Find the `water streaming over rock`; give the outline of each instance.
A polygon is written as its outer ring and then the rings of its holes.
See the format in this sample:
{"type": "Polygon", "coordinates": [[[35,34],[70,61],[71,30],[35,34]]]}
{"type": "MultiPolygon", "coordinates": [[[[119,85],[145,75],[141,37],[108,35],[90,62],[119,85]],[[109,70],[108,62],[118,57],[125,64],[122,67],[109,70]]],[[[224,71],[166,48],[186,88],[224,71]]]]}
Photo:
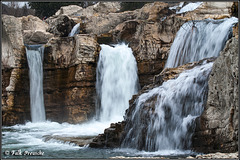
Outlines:
{"type": "Polygon", "coordinates": [[[39,45],[33,45],[31,46],[27,46],[26,48],[26,52],[29,69],[30,87],[30,98],[31,112],[31,116],[32,122],[41,122],[46,120],[44,104],[43,91],[43,61],[44,47],[39,45]]]}
{"type": "Polygon", "coordinates": [[[234,17],[228,18],[221,20],[211,20],[209,19],[201,21],[193,21],[185,23],[180,29],[177,34],[171,47],[169,56],[165,67],[168,68],[176,67],[187,63],[189,62],[198,61],[205,58],[212,57],[217,57],[231,34],[232,26],[238,22],[238,19],[234,17]]]}
{"type": "Polygon", "coordinates": [[[79,31],[80,27],[80,23],[77,23],[72,29],[68,36],[71,37],[75,35],[76,34],[80,33],[80,29],[79,31]]]}
{"type": "MultiPolygon", "coordinates": [[[[202,65],[195,67],[191,70],[187,70],[180,74],[178,78],[166,81],[160,86],[140,95],[135,101],[131,110],[130,108],[125,119],[127,121],[125,130],[126,134],[122,142],[122,148],[134,148],[148,151],[171,150],[179,150],[190,149],[192,135],[195,129],[195,119],[200,116],[204,108],[204,104],[206,101],[208,82],[208,77],[212,67],[213,62],[208,63],[205,61],[202,65]]],[[[189,62],[198,61],[205,58],[212,57],[217,57],[225,45],[226,42],[231,35],[232,26],[239,21],[235,18],[228,18],[230,19],[218,20],[209,20],[188,22],[183,25],[178,32],[176,37],[171,47],[170,54],[165,67],[176,67],[185,64],[189,62]]]]}
{"type": "Polygon", "coordinates": [[[195,119],[202,113],[207,91],[207,81],[213,62],[195,67],[180,74],[178,78],[164,82],[162,85],[147,92],[139,96],[135,103],[135,108],[132,113],[132,115],[127,121],[126,129],[128,132],[122,144],[122,147],[136,148],[142,150],[152,151],[163,150],[189,149],[191,142],[191,137],[194,129],[195,119]]]}
{"type": "Polygon", "coordinates": [[[123,116],[126,110],[129,106],[129,100],[131,99],[132,95],[136,93],[138,88],[137,64],[134,56],[133,56],[131,48],[124,44],[120,44],[113,47],[106,45],[101,45],[101,49],[97,69],[97,80],[96,84],[97,94],[99,99],[97,107],[98,112],[97,113],[99,121],[108,121],[115,122],[123,120],[123,116]]]}

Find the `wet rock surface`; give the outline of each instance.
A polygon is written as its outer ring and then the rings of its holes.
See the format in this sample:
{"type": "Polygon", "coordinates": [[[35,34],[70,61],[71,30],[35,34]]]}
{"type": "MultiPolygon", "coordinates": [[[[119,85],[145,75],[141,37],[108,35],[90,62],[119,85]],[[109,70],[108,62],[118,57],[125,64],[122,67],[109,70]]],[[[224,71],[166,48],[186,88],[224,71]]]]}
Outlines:
{"type": "Polygon", "coordinates": [[[89,147],[96,148],[106,148],[104,147],[111,148],[116,148],[120,146],[120,143],[123,137],[122,137],[125,125],[125,124],[124,120],[123,122],[113,123],[109,126],[111,127],[105,129],[103,134],[100,134],[96,137],[93,140],[89,145],[89,147]]]}
{"type": "Polygon", "coordinates": [[[212,71],[210,75],[208,85],[209,85],[208,98],[206,107],[197,124],[195,135],[193,137],[193,148],[198,151],[206,153],[213,152],[234,152],[238,150],[238,107],[239,105],[238,94],[238,41],[234,36],[233,38],[229,40],[220,55],[216,60],[213,66],[212,71]]]}
{"type": "Polygon", "coordinates": [[[57,136],[46,135],[44,136],[43,137],[43,141],[45,141],[45,142],[53,140],[60,141],[63,143],[67,143],[77,145],[81,147],[83,147],[87,145],[92,141],[94,137],[90,136],[75,137],[71,137],[57,136]]]}
{"type": "Polygon", "coordinates": [[[44,59],[44,87],[43,85],[44,93],[44,98],[46,111],[46,115],[50,120],[59,122],[78,123],[86,121],[90,119],[94,115],[95,111],[95,86],[96,68],[98,56],[100,48],[94,36],[84,35],[77,35],[74,37],[64,37],[52,38],[46,45],[44,59]]]}
{"type": "MultiPolygon", "coordinates": [[[[133,126],[131,119],[131,115],[132,115],[135,109],[136,105],[136,101],[138,97],[142,94],[147,92],[152,89],[161,85],[163,82],[168,80],[177,78],[179,74],[185,71],[193,68],[204,63],[214,62],[213,61],[217,58],[209,58],[196,62],[190,63],[180,66],[176,68],[168,68],[164,70],[159,74],[155,76],[155,80],[149,85],[144,86],[138,93],[137,95],[133,95],[132,99],[129,102],[129,107],[126,111],[125,116],[125,120],[121,122],[111,124],[111,126],[105,130],[103,134],[99,134],[93,141],[94,142],[90,143],[89,147],[95,148],[108,147],[113,148],[117,148],[121,146],[121,143],[128,132],[129,131],[125,129],[126,124],[128,124],[128,129],[132,125],[133,126]]],[[[156,101],[158,96],[154,96],[144,103],[140,115],[144,115],[141,120],[144,127],[143,128],[147,129],[148,127],[147,125],[150,118],[150,114],[143,114],[147,112],[151,113],[152,110],[154,110],[156,101]]],[[[141,132],[146,133],[145,129],[141,132]]],[[[144,139],[144,135],[142,138],[144,139]]]]}

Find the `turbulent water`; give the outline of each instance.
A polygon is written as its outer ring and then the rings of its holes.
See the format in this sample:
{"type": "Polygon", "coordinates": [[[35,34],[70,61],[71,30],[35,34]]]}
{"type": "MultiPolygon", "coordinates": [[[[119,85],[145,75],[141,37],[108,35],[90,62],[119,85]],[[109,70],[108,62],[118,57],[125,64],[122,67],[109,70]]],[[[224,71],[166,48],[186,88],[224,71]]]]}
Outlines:
{"type": "MultiPolygon", "coordinates": [[[[80,147],[72,143],[65,143],[61,141],[52,139],[44,142],[44,136],[75,137],[73,138],[93,137],[104,132],[104,129],[109,127],[110,123],[117,122],[123,119],[126,107],[128,108],[128,102],[132,95],[137,92],[138,82],[136,60],[132,54],[132,50],[126,45],[122,44],[113,46],[101,45],[102,51],[101,49],[97,70],[97,83],[96,88],[101,99],[99,111],[98,120],[93,120],[83,124],[76,124],[76,125],[65,123],[60,124],[56,122],[47,121],[34,123],[28,122],[24,125],[17,125],[9,127],[3,127],[2,145],[3,147],[3,157],[8,158],[85,158],[107,158],[112,156],[127,155],[128,157],[131,152],[131,156],[139,156],[143,153],[132,152],[124,150],[102,149],[93,149],[86,146],[80,147]],[[44,154],[40,156],[23,155],[25,151],[32,152],[44,152],[44,154]],[[12,151],[18,151],[20,148],[22,155],[14,156],[8,153],[12,151]]],[[[27,53],[30,58],[30,65],[42,62],[41,54],[37,52],[43,51],[43,48],[39,48],[39,46],[32,46],[33,50],[28,49],[27,53]]],[[[40,68],[34,73],[35,77],[42,78],[39,74],[40,68]]],[[[33,89],[35,92],[31,92],[30,95],[35,95],[37,90],[41,88],[34,85],[37,89],[33,89]]],[[[39,104],[43,105],[43,99],[37,99],[39,104]]],[[[36,118],[36,115],[32,116],[36,118]]]]}
{"type": "Polygon", "coordinates": [[[178,11],[175,13],[179,14],[187,12],[192,11],[199,7],[203,2],[198,2],[194,3],[190,3],[183,7],[178,11]]]}
{"type": "Polygon", "coordinates": [[[187,63],[189,62],[198,61],[205,58],[212,57],[217,57],[225,45],[226,42],[231,34],[232,26],[238,22],[238,19],[233,17],[234,18],[229,18],[221,20],[211,20],[209,19],[201,21],[193,21],[185,23],[180,29],[177,34],[171,47],[169,56],[165,67],[168,68],[176,67],[187,63]]]}
{"type": "Polygon", "coordinates": [[[140,151],[133,149],[98,149],[90,148],[86,146],[80,147],[72,143],[65,143],[53,139],[45,142],[43,136],[46,135],[50,135],[68,137],[74,137],[95,136],[103,132],[105,128],[109,127],[109,124],[105,123],[101,123],[96,121],[92,121],[84,124],[79,125],[75,125],[66,123],[60,124],[56,122],[51,122],[47,121],[45,122],[33,123],[29,122],[24,125],[17,125],[9,127],[3,127],[2,138],[2,158],[21,158],[25,159],[30,158],[34,159],[39,158],[54,158],[58,159],[63,158],[88,158],[92,159],[99,158],[106,158],[120,156],[128,156],[153,157],[157,156],[184,157],[190,154],[197,154],[190,151],[183,152],[179,150],[172,151],[166,150],[155,152],[150,152],[140,151]],[[38,156],[24,155],[25,151],[31,153],[35,152],[39,153],[40,150],[43,154],[38,156]],[[21,150],[22,155],[11,155],[11,151],[17,151],[21,150]]]}
{"type": "Polygon", "coordinates": [[[133,125],[127,125],[127,129],[128,133],[125,138],[121,147],[125,147],[141,149],[148,151],[173,150],[179,150],[190,149],[191,141],[191,137],[194,130],[195,119],[202,113],[204,107],[203,106],[206,99],[208,74],[209,75],[213,63],[208,63],[201,66],[198,66],[190,70],[188,70],[180,74],[178,78],[164,82],[161,86],[153,89],[148,92],[141,95],[139,97],[136,101],[136,107],[130,119],[130,120],[133,125]],[[154,101],[153,104],[148,101],[154,101]],[[141,119],[145,116],[145,120],[141,119]]]}
{"type": "Polygon", "coordinates": [[[115,122],[123,120],[123,118],[125,111],[129,106],[129,102],[128,102],[131,98],[133,94],[137,93],[138,85],[137,64],[135,58],[132,53],[131,48],[124,44],[116,45],[113,47],[106,45],[101,45],[101,49],[97,69],[97,80],[96,84],[97,94],[99,99],[97,107],[98,113],[97,112],[99,121],[108,121],[115,122]]]}
{"type": "Polygon", "coordinates": [[[71,37],[75,35],[76,34],[80,33],[79,27],[80,29],[80,23],[77,23],[72,29],[68,36],[71,37]]]}
{"type": "Polygon", "coordinates": [[[34,46],[27,46],[26,48],[26,52],[29,69],[30,87],[30,100],[31,112],[31,116],[32,122],[41,122],[46,120],[44,104],[43,93],[43,59],[44,47],[36,45],[32,45],[34,46]]]}
{"type": "MultiPolygon", "coordinates": [[[[149,151],[158,151],[171,150],[173,151],[190,149],[192,135],[195,129],[195,119],[200,116],[203,111],[205,102],[206,102],[208,78],[213,63],[211,62],[195,67],[180,74],[178,78],[166,81],[160,86],[149,91],[139,96],[134,103],[135,103],[135,107],[130,116],[125,119],[127,123],[125,130],[127,133],[122,143],[122,148],[132,148],[149,151]]],[[[213,20],[193,21],[185,23],[178,32],[171,47],[169,56],[165,68],[170,68],[179,66],[190,62],[202,60],[203,58],[217,57],[225,45],[226,41],[230,38],[232,30],[232,26],[238,22],[238,18],[227,18],[229,19],[217,20],[213,20]]]]}

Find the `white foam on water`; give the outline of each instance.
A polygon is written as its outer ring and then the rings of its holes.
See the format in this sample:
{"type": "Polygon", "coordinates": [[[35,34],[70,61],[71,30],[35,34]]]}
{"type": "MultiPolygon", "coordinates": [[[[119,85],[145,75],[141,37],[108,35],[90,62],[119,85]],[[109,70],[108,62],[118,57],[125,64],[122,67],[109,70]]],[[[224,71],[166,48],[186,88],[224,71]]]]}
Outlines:
{"type": "Polygon", "coordinates": [[[135,58],[132,53],[132,50],[125,44],[119,44],[112,47],[108,45],[101,45],[101,49],[97,69],[97,79],[96,86],[97,94],[99,98],[99,102],[97,106],[98,114],[99,121],[104,122],[115,122],[122,121],[126,110],[129,106],[129,101],[132,97],[133,94],[137,93],[138,88],[138,84],[137,65],[135,58]]]}
{"type": "Polygon", "coordinates": [[[187,12],[192,11],[198,8],[203,2],[198,2],[194,3],[190,3],[185,6],[175,13],[179,14],[187,12]]]}
{"type": "Polygon", "coordinates": [[[80,23],[77,23],[72,29],[68,36],[69,37],[75,36],[74,35],[79,33],[80,32],[79,27],[80,29],[80,23]]]}
{"type": "Polygon", "coordinates": [[[110,121],[109,123],[105,123],[94,121],[82,124],[75,124],[62,123],[62,124],[55,122],[45,121],[47,122],[43,122],[35,123],[29,122],[24,125],[17,125],[9,127],[4,127],[2,128],[8,131],[3,131],[3,148],[25,148],[32,147],[35,149],[49,149],[53,150],[78,149],[83,148],[72,144],[65,143],[53,139],[46,142],[43,141],[45,135],[55,136],[68,137],[73,137],[92,136],[96,136],[101,133],[103,133],[105,128],[109,127],[110,121]]]}
{"type": "Polygon", "coordinates": [[[140,95],[135,101],[136,105],[132,115],[127,121],[126,128],[127,134],[122,143],[122,148],[134,148],[147,151],[155,151],[159,152],[173,150],[180,150],[189,149],[191,145],[191,137],[194,130],[195,119],[200,116],[204,108],[205,96],[206,93],[208,76],[211,70],[213,63],[203,63],[203,65],[194,67],[194,68],[183,72],[175,79],[169,80],[165,82],[160,86],[140,95]],[[156,96],[156,101],[153,101],[153,104],[147,102],[152,98],[155,99],[156,96]],[[151,108],[151,104],[155,109],[147,111],[147,107],[151,108]],[[147,117],[147,121],[142,120],[143,117],[147,117]]]}
{"type": "Polygon", "coordinates": [[[179,149],[173,150],[160,150],[152,152],[148,151],[141,151],[136,149],[128,148],[120,148],[112,150],[115,152],[123,153],[128,156],[131,157],[137,156],[146,157],[150,157],[167,156],[173,156],[190,155],[190,154],[193,155],[197,153],[190,150],[177,150],[179,149]]]}
{"type": "Polygon", "coordinates": [[[226,42],[231,32],[233,25],[237,23],[238,19],[234,17],[228,18],[221,20],[213,20],[209,19],[201,21],[192,21],[184,23],[178,32],[171,47],[167,62],[164,68],[171,68],[175,67],[191,62],[198,61],[205,58],[214,57],[218,57],[226,42]]]}

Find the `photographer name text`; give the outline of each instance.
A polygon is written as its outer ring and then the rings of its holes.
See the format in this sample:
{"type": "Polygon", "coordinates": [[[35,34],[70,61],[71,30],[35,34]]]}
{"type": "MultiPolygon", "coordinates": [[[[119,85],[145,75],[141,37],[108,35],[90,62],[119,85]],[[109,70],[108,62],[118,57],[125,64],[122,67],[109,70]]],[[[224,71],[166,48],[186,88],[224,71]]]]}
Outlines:
{"type": "Polygon", "coordinates": [[[7,150],[3,153],[6,155],[19,156],[43,156],[44,154],[45,153],[40,150],[35,152],[31,151],[23,151],[20,149],[18,150],[10,150],[12,151],[7,150]]]}

